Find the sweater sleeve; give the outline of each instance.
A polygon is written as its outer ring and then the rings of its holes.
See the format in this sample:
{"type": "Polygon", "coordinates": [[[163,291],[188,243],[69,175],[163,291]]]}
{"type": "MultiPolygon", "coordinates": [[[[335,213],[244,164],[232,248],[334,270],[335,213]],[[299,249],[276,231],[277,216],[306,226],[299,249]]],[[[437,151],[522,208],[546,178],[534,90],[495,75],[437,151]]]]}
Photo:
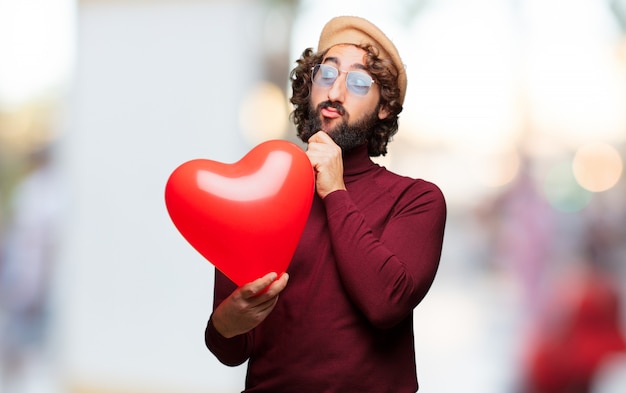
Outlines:
{"type": "Polygon", "coordinates": [[[353,202],[348,191],[335,191],[324,199],[337,267],[343,283],[352,300],[375,327],[389,329],[405,319],[426,295],[434,279],[441,255],[446,215],[445,199],[439,188],[431,183],[416,183],[395,202],[387,222],[377,238],[369,226],[364,215],[353,202]]]}
{"type": "MultiPolygon", "coordinates": [[[[229,366],[237,366],[243,363],[250,357],[252,345],[252,332],[230,338],[223,337],[213,326],[211,315],[205,330],[205,342],[207,347],[216,357],[222,363],[229,366]]],[[[214,302],[213,310],[236,289],[236,285],[215,268],[214,302]]]]}

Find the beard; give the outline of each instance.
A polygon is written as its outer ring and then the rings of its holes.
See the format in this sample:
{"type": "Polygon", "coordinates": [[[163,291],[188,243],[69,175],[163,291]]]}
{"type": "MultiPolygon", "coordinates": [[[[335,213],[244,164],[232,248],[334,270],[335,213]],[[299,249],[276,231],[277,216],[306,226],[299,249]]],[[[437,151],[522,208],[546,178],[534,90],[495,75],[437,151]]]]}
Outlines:
{"type": "Polygon", "coordinates": [[[320,103],[316,108],[310,108],[307,121],[303,126],[303,130],[300,136],[303,141],[307,142],[311,136],[323,129],[323,124],[324,120],[320,113],[323,108],[331,107],[337,110],[342,116],[342,122],[331,129],[325,131],[342,150],[344,152],[348,152],[359,146],[367,143],[378,121],[378,107],[373,111],[354,123],[350,124],[344,108],[340,104],[328,101],[320,103]]]}

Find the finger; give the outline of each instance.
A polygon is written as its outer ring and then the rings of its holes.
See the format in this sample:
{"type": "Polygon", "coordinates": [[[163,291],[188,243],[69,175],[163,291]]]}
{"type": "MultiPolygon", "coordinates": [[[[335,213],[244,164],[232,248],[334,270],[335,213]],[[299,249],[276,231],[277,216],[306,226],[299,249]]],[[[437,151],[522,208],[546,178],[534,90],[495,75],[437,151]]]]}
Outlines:
{"type": "Polygon", "coordinates": [[[273,282],[265,292],[257,298],[262,302],[258,304],[257,303],[257,307],[273,307],[276,303],[280,293],[284,290],[287,284],[289,277],[288,273],[283,273],[277,280],[273,282]]]}
{"type": "Polygon", "coordinates": [[[272,297],[261,303],[257,304],[253,306],[253,310],[255,310],[255,312],[259,314],[263,314],[268,313],[274,308],[278,301],[278,295],[272,297]]]}
{"type": "Polygon", "coordinates": [[[260,278],[245,285],[240,288],[241,296],[245,299],[250,299],[262,293],[267,288],[277,279],[277,275],[275,272],[271,272],[260,278]]]}
{"type": "Polygon", "coordinates": [[[311,162],[314,166],[331,160],[335,159],[340,156],[341,152],[340,147],[324,142],[319,142],[311,144],[310,143],[306,153],[311,162]]]}
{"type": "Polygon", "coordinates": [[[278,279],[273,282],[267,287],[259,294],[247,300],[253,307],[258,307],[259,305],[269,301],[274,301],[278,296],[285,288],[287,284],[289,277],[288,273],[283,273],[278,279]]]}
{"type": "Polygon", "coordinates": [[[309,138],[308,142],[311,143],[311,142],[316,143],[335,143],[332,139],[326,132],[322,131],[319,131],[309,138]]]}
{"type": "Polygon", "coordinates": [[[279,278],[272,283],[267,291],[268,295],[273,296],[277,295],[284,290],[287,284],[289,279],[289,275],[287,273],[283,273],[279,278]]]}

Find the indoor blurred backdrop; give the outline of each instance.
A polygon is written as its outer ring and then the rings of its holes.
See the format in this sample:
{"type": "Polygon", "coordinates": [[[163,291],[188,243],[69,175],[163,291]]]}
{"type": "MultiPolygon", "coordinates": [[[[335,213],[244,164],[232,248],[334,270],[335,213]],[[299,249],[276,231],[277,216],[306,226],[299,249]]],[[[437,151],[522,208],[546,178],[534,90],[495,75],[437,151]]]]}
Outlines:
{"type": "Polygon", "coordinates": [[[289,73],[303,49],[316,46],[319,33],[327,19],[342,14],[364,16],[379,25],[399,47],[410,81],[398,133],[381,163],[395,172],[436,182],[447,196],[449,215],[440,270],[430,293],[415,311],[416,352],[421,392],[517,393],[560,392],[618,393],[626,391],[625,313],[626,261],[626,0],[146,0],[0,0],[0,393],[156,393],[237,392],[243,388],[245,367],[229,368],[218,363],[204,345],[204,328],[212,307],[213,268],[177,232],[166,212],[163,195],[168,176],[179,164],[197,157],[233,163],[262,141],[279,138],[296,141],[289,119],[289,73]],[[566,390],[575,381],[587,381],[587,390],[566,390]]]}

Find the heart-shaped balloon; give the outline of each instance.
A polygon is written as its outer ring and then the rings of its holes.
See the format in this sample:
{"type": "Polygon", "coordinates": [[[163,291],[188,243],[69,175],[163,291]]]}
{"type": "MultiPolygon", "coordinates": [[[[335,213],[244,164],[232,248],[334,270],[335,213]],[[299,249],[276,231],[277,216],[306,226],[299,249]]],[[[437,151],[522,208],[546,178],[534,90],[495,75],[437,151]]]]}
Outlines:
{"type": "Polygon", "coordinates": [[[311,208],[314,191],[314,173],[310,162],[304,151],[293,143],[282,140],[271,140],[258,145],[236,163],[228,164],[205,159],[198,159],[185,162],[173,171],[167,182],[165,190],[165,201],[170,217],[181,234],[198,252],[235,283],[240,286],[261,277],[270,272],[282,273],[286,271],[302,234],[311,208]]]}

